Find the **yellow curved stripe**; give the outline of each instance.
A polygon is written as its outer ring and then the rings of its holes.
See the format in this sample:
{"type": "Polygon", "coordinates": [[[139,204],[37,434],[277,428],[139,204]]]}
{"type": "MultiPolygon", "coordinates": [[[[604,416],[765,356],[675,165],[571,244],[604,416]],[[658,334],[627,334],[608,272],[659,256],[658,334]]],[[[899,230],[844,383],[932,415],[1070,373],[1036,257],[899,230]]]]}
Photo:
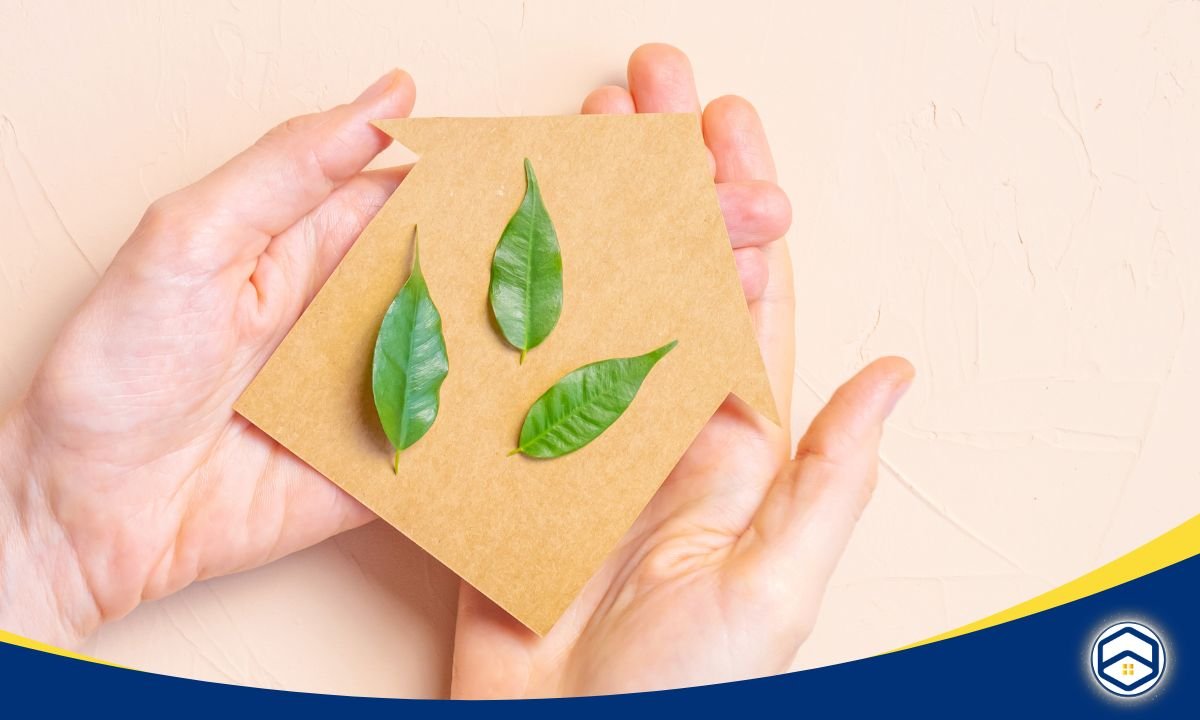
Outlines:
{"type": "Polygon", "coordinates": [[[1197,516],[1138,548],[1091,572],[1064,585],[1005,610],[955,629],[897,649],[892,652],[911,648],[955,637],[1018,619],[1095,594],[1151,573],[1200,553],[1200,516],[1197,516]]]}
{"type": "Polygon", "coordinates": [[[81,654],[17,635],[0,629],[0,642],[39,651],[83,661],[116,667],[124,667],[109,662],[81,654]]]}

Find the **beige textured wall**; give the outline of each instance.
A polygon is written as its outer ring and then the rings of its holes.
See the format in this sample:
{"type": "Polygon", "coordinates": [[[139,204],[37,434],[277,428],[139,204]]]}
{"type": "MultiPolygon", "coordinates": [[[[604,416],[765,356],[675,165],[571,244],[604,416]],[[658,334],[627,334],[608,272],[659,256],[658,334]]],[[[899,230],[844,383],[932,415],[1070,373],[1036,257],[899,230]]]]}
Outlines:
{"type": "MultiPolygon", "coordinates": [[[[200,175],[284,117],[337,104],[390,66],[406,67],[419,83],[418,115],[572,113],[590,87],[621,80],[626,53],[645,40],[672,41],[693,55],[703,97],[737,91],[760,105],[796,212],[792,237],[799,294],[797,396],[793,414],[800,428],[840,380],[871,356],[900,352],[915,362],[920,377],[888,429],[879,491],[836,576],[816,631],[796,662],[803,667],[874,653],[977,618],[1068,580],[1200,512],[1200,471],[1195,452],[1200,376],[1200,244],[1200,2],[616,2],[75,3],[0,1],[0,404],[16,396],[61,321],[109,261],[149,200],[200,175]]],[[[378,523],[257,571],[201,584],[104,629],[84,650],[126,665],[195,677],[316,691],[417,696],[445,691],[455,579],[404,539],[378,523]]]]}

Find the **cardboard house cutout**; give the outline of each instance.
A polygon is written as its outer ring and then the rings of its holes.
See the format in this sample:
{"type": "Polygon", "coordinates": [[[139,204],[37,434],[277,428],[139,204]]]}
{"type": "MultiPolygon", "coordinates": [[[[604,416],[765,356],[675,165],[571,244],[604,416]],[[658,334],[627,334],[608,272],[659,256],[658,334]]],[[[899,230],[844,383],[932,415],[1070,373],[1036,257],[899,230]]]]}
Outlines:
{"type": "Polygon", "coordinates": [[[376,125],[421,157],[236,404],[236,410],[539,634],[548,631],[619,541],[709,418],[731,392],[776,423],[778,416],[738,278],[696,114],[383,120],[376,125]],[[441,391],[440,413],[427,435],[400,456],[398,476],[372,400],[371,369],[374,342],[383,314],[409,273],[414,225],[419,225],[422,269],[442,318],[450,370],[441,391]],[[487,297],[495,243],[525,192],[523,158],[531,159],[563,253],[563,311],[554,332],[521,363],[493,325],[487,297]],[[565,373],[596,360],[642,354],[674,339],[679,345],[652,370],[628,410],[594,442],[568,456],[546,460],[510,456],[529,405],[565,373]]]}

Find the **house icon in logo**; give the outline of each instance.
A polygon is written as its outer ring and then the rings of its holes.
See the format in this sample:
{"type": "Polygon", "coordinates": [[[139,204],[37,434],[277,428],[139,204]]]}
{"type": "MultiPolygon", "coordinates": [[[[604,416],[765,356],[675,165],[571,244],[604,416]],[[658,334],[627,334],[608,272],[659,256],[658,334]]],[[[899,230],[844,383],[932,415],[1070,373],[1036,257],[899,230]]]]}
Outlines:
{"type": "Polygon", "coordinates": [[[1136,696],[1146,693],[1161,680],[1166,667],[1166,654],[1162,641],[1153,630],[1139,623],[1124,622],[1107,627],[1097,638],[1091,651],[1091,665],[1096,680],[1109,692],[1122,696],[1136,696]]]}

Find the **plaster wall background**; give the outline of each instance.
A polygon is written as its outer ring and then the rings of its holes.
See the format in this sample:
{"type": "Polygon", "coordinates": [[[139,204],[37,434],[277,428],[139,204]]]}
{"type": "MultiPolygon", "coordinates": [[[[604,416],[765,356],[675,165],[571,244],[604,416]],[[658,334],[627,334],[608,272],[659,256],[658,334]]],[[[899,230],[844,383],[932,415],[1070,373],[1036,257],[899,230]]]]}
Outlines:
{"type": "MultiPolygon", "coordinates": [[[[736,92],[758,104],[796,214],[791,234],[799,307],[794,425],[801,429],[836,385],[871,357],[899,352],[916,364],[919,378],[887,429],[878,491],[831,586],[818,625],[795,663],[802,668],[877,653],[975,619],[1069,580],[1200,512],[1200,464],[1195,455],[1200,356],[1200,2],[647,2],[44,2],[0,0],[0,406],[17,397],[63,319],[87,292],[151,200],[200,176],[282,119],[347,101],[387,68],[401,66],[417,78],[419,115],[504,115],[573,113],[591,87],[622,80],[628,51],[649,40],[672,42],[692,55],[703,99],[736,92]]],[[[82,650],[121,664],[192,677],[310,691],[407,696],[441,695],[448,685],[455,585],[453,576],[392,530],[377,523],[253,572],[199,584],[105,628],[82,650]]]]}

